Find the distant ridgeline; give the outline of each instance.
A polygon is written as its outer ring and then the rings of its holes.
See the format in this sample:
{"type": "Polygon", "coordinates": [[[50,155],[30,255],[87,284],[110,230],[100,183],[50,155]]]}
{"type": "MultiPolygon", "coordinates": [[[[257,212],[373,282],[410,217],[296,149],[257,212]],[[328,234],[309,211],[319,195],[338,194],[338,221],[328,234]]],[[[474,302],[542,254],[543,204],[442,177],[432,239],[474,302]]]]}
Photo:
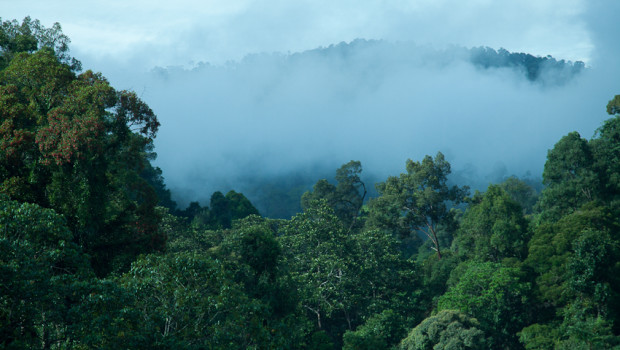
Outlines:
{"type": "Polygon", "coordinates": [[[557,61],[556,59],[549,55],[545,57],[535,56],[524,53],[512,53],[502,48],[497,51],[488,47],[469,48],[471,62],[477,66],[487,69],[491,68],[512,67],[523,71],[527,78],[531,81],[538,81],[544,71],[548,77],[555,78],[556,82],[561,83],[581,72],[585,67],[584,62],[580,61],[573,62],[562,60],[557,61]],[[562,79],[561,81],[556,79],[562,79]]]}
{"type": "Polygon", "coordinates": [[[542,57],[524,53],[512,53],[502,48],[497,50],[487,47],[481,47],[467,48],[454,45],[444,49],[438,49],[428,46],[420,46],[407,42],[392,43],[382,40],[373,40],[357,39],[349,43],[345,42],[290,55],[289,59],[294,62],[319,57],[326,59],[340,58],[344,63],[356,65],[366,65],[378,68],[382,65],[388,64],[405,65],[415,65],[419,67],[444,67],[459,61],[471,62],[476,67],[484,69],[495,69],[506,68],[518,70],[530,81],[554,85],[562,85],[585,69],[585,64],[581,61],[575,61],[557,60],[551,56],[542,57]]]}

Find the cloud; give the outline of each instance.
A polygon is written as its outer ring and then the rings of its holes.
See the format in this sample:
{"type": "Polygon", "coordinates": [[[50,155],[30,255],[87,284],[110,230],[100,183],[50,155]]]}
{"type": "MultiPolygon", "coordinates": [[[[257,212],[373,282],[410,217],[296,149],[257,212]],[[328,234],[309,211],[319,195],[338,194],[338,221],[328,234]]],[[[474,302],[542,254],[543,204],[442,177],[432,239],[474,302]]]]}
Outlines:
{"type": "Polygon", "coordinates": [[[405,43],[355,41],[351,43],[295,54],[259,54],[247,56],[244,60],[223,65],[199,65],[193,69],[177,68],[160,68],[140,76],[132,76],[131,81],[143,83],[142,96],[158,113],[162,124],[156,143],[158,160],[170,187],[178,193],[192,193],[206,200],[214,190],[254,191],[253,186],[262,179],[319,167],[323,174],[352,159],[361,160],[366,172],[380,179],[403,172],[406,159],[421,159],[424,155],[444,151],[456,172],[469,168],[468,179],[484,186],[489,180],[485,175],[505,168],[506,175],[541,174],[547,151],[564,134],[576,129],[589,138],[605,117],[603,100],[612,97],[608,92],[595,97],[599,77],[597,69],[587,70],[564,85],[546,85],[527,80],[522,71],[506,68],[484,70],[471,64],[459,48],[441,50],[405,43]]]}
{"type": "Polygon", "coordinates": [[[316,0],[283,1],[279,0],[228,0],[156,2],[141,0],[80,1],[70,0],[55,2],[40,0],[24,0],[3,4],[3,17],[8,18],[22,18],[27,15],[40,19],[49,25],[58,20],[73,41],[75,50],[87,62],[103,66],[103,61],[116,60],[121,63],[139,64],[147,69],[157,65],[164,66],[203,61],[221,64],[229,60],[239,60],[247,54],[262,52],[298,52],[358,38],[398,41],[413,41],[419,44],[505,47],[512,51],[521,51],[541,55],[549,54],[573,60],[589,60],[592,44],[582,16],[587,9],[585,0],[512,0],[500,1],[478,0],[471,1],[445,0],[390,1],[316,0]]]}
{"type": "Polygon", "coordinates": [[[3,5],[3,20],[31,15],[49,25],[58,20],[73,41],[72,51],[87,67],[104,73],[118,89],[134,89],[156,111],[162,124],[156,143],[160,166],[172,190],[205,202],[214,190],[250,190],[252,178],[264,178],[302,170],[330,173],[339,165],[353,159],[362,161],[366,173],[374,173],[378,179],[404,171],[404,161],[443,151],[456,169],[473,181],[485,182],[487,173],[541,174],[547,150],[564,134],[574,130],[589,138],[605,118],[605,103],[616,94],[620,74],[616,62],[618,25],[613,16],[620,11],[620,5],[615,1],[556,0],[458,1],[454,0],[384,1],[271,0],[203,1],[182,0],[157,4],[140,0],[92,1],[65,0],[60,4],[40,0],[27,0],[3,5]],[[508,69],[480,70],[461,58],[458,50],[448,51],[452,44],[472,47],[482,45],[562,59],[585,60],[592,68],[562,86],[547,86],[527,81],[521,73],[508,69]],[[358,38],[386,40],[380,45],[341,45],[339,49],[306,51],[358,38]]]}

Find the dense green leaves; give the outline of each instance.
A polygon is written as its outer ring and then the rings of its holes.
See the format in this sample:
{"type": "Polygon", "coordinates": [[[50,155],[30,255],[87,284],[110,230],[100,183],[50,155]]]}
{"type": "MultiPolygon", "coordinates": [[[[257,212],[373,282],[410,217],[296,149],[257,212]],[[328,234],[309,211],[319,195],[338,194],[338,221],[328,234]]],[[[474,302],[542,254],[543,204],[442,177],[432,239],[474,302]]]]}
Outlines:
{"type": "Polygon", "coordinates": [[[56,56],[64,63],[68,64],[73,70],[78,71],[81,69],[81,63],[69,55],[69,47],[70,39],[62,33],[62,29],[59,23],[54,23],[51,28],[46,28],[42,26],[39,20],[33,20],[29,17],[25,17],[21,24],[17,20],[9,21],[2,21],[0,17],[0,71],[14,58],[12,57],[21,52],[26,52],[30,53],[40,49],[46,48],[53,51],[56,56]]]}
{"type": "Polygon", "coordinates": [[[502,344],[514,347],[518,344],[516,333],[528,324],[528,306],[531,287],[528,282],[524,281],[519,270],[515,268],[505,267],[495,263],[487,262],[483,263],[471,262],[466,267],[464,272],[458,277],[458,282],[454,285],[439,299],[438,310],[457,309],[469,316],[477,319],[480,323],[480,327],[490,338],[490,347],[498,347],[502,344]]]}
{"type": "Polygon", "coordinates": [[[330,335],[340,337],[345,330],[354,330],[366,317],[386,309],[391,305],[398,305],[403,313],[409,312],[409,316],[415,316],[418,280],[414,265],[402,258],[396,241],[391,235],[378,231],[365,231],[355,234],[348,233],[326,202],[322,201],[313,204],[311,208],[293,218],[284,230],[284,235],[280,238],[283,248],[285,265],[289,266],[291,277],[298,283],[301,305],[308,311],[308,317],[314,318],[317,328],[327,330],[330,335]]]}
{"type": "Polygon", "coordinates": [[[474,197],[472,205],[468,208],[462,219],[461,225],[453,243],[453,249],[461,256],[478,261],[487,261],[500,262],[504,259],[513,258],[522,261],[527,255],[527,244],[529,239],[528,224],[523,215],[523,211],[520,205],[512,200],[508,194],[500,187],[491,185],[483,195],[477,193],[474,197]]]}
{"type": "Polygon", "coordinates": [[[74,72],[55,51],[43,44],[43,49],[33,52],[15,52],[7,66],[0,71],[0,167],[0,191],[13,199],[49,207],[66,216],[68,226],[74,233],[74,240],[90,254],[100,276],[114,270],[125,269],[137,254],[163,249],[165,239],[157,230],[158,217],[154,209],[158,201],[153,189],[140,175],[150,159],[153,138],[159,125],[153,112],[134,93],[125,91],[116,92],[102,75],[88,71],[76,76],[74,72]]]}
{"type": "Polygon", "coordinates": [[[565,136],[549,151],[543,174],[544,183],[548,186],[542,191],[541,206],[546,217],[550,219],[557,219],[562,216],[578,210],[580,206],[599,197],[600,189],[599,178],[594,169],[594,160],[592,151],[587,141],[576,132],[572,132],[565,136]]]}
{"type": "Polygon", "coordinates": [[[76,245],[72,243],[72,237],[64,219],[52,211],[33,204],[20,204],[0,197],[0,346],[10,348],[31,348],[42,347],[66,338],[65,330],[52,326],[56,323],[62,325],[66,323],[72,304],[67,302],[73,292],[72,287],[78,280],[92,276],[87,258],[76,245]]]}
{"type": "Polygon", "coordinates": [[[260,325],[253,318],[252,314],[260,310],[260,305],[256,305],[244,295],[241,287],[230,279],[217,261],[195,252],[170,254],[162,256],[151,255],[137,261],[132,268],[121,280],[123,286],[134,293],[137,299],[136,307],[147,319],[147,325],[156,336],[157,342],[165,347],[200,348],[207,346],[216,349],[234,348],[256,346],[256,338],[250,335],[254,332],[260,332],[260,325]]]}
{"type": "Polygon", "coordinates": [[[400,345],[398,349],[407,350],[425,350],[438,349],[447,350],[484,349],[488,348],[484,332],[479,329],[479,324],[477,320],[455,310],[442,310],[435,315],[426,319],[413,329],[400,345]]]}
{"type": "MultiPolygon", "coordinates": [[[[353,160],[336,170],[336,184],[321,180],[300,199],[304,211],[289,220],[265,219],[241,192],[214,192],[207,208],[193,201],[187,209],[178,211],[159,168],[153,167],[153,140],[160,125],[153,110],[132,91],[116,91],[100,73],[80,72],[79,64],[68,55],[68,41],[57,24],[48,29],[27,17],[22,23],[0,21],[0,348],[85,349],[426,349],[608,349],[620,347],[620,124],[618,95],[608,104],[607,111],[616,115],[605,122],[590,141],[570,132],[549,151],[543,175],[545,187],[540,197],[531,181],[509,178],[468,199],[468,188],[449,185],[450,165],[442,154],[406,163],[407,172],[376,185],[380,195],[365,206],[366,188],[361,179],[361,163],[353,160]]],[[[278,212],[295,212],[298,187],[278,203],[278,212]]],[[[494,66],[496,57],[482,66],[494,66]]],[[[265,193],[278,194],[276,186],[265,193]]]]}
{"type": "Polygon", "coordinates": [[[352,227],[355,223],[363,204],[367,192],[364,182],[359,178],[362,171],[361,163],[358,161],[351,161],[343,165],[336,171],[336,177],[337,185],[333,185],[324,179],[318,181],[313,187],[313,191],[304,193],[301,199],[301,208],[308,209],[314,201],[322,199],[333,209],[335,214],[343,223],[346,227],[352,227]]]}
{"type": "Polygon", "coordinates": [[[447,177],[450,173],[450,165],[445,159],[443,154],[439,152],[434,159],[427,155],[422,162],[407,161],[407,173],[396,177],[390,176],[386,182],[376,185],[381,196],[370,203],[371,211],[369,221],[370,225],[381,228],[395,229],[403,235],[415,235],[419,232],[424,234],[432,243],[432,247],[441,259],[441,247],[450,244],[450,238],[441,239],[440,230],[440,224],[450,234],[453,228],[454,212],[449,209],[449,205],[457,204],[463,201],[468,192],[468,187],[460,188],[456,186],[450,187],[447,182],[447,177]]]}

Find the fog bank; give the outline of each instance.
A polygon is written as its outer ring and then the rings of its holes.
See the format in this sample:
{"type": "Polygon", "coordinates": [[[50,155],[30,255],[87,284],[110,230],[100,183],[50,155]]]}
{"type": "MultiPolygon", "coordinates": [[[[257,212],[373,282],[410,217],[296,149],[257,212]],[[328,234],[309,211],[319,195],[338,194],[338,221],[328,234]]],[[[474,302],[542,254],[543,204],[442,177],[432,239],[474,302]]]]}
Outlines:
{"type": "Polygon", "coordinates": [[[380,179],[403,172],[406,159],[420,160],[424,155],[443,152],[461,178],[476,186],[482,186],[503,176],[531,174],[540,177],[547,152],[561,136],[575,129],[588,139],[607,116],[604,107],[613,94],[604,76],[596,67],[585,70],[558,83],[557,72],[542,72],[539,80],[530,81],[521,69],[508,67],[484,69],[472,63],[462,48],[450,47],[439,49],[407,43],[394,43],[359,40],[295,54],[263,54],[249,55],[241,61],[218,65],[200,64],[191,69],[174,67],[159,68],[132,78],[133,86],[158,114],[162,125],[156,141],[157,165],[162,168],[168,185],[181,203],[193,198],[206,202],[213,191],[233,189],[252,194],[265,178],[297,173],[331,174],[340,165],[353,159],[362,161],[365,173],[380,179]]]}

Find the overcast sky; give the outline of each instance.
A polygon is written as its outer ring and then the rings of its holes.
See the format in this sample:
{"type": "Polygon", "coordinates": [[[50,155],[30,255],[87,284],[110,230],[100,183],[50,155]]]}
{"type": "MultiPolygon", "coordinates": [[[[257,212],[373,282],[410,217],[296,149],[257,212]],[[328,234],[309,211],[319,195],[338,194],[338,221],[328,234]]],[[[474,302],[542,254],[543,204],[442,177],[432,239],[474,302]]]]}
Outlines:
{"type": "Polygon", "coordinates": [[[444,151],[455,170],[484,183],[487,173],[499,170],[500,175],[531,173],[540,177],[547,152],[565,133],[575,130],[588,139],[607,117],[604,106],[619,90],[620,73],[618,44],[620,0],[366,0],[177,0],[173,1],[121,0],[92,1],[74,0],[0,0],[0,16],[5,20],[30,16],[48,26],[58,21],[72,41],[72,54],[83,62],[84,68],[102,72],[117,89],[134,89],[156,112],[162,124],[156,141],[157,161],[168,183],[182,203],[199,198],[204,204],[213,191],[235,189],[250,193],[252,184],[242,183],[250,177],[266,177],[323,162],[330,170],[352,159],[361,160],[366,171],[384,176],[401,173],[407,158],[421,159],[424,155],[444,151]],[[428,45],[438,49],[451,45],[502,47],[511,51],[585,62],[589,70],[562,86],[547,86],[527,81],[524,76],[507,70],[483,71],[457,59],[444,66],[433,65],[433,56],[423,55],[428,45]],[[287,59],[290,54],[358,39],[381,39],[396,45],[394,50],[354,48],[349,56],[328,57],[307,55],[300,62],[287,59]]]}
{"type": "Polygon", "coordinates": [[[215,63],[238,59],[249,53],[262,52],[295,52],[360,38],[399,41],[413,41],[419,44],[503,47],[511,51],[526,52],[544,56],[548,54],[570,60],[590,60],[593,48],[591,34],[586,22],[587,0],[345,0],[186,0],[164,1],[138,0],[18,0],[0,0],[0,14],[3,19],[21,19],[27,15],[39,19],[47,26],[59,21],[73,42],[74,53],[88,63],[98,59],[139,62],[146,68],[156,65],[164,66],[203,61],[215,63]]]}

